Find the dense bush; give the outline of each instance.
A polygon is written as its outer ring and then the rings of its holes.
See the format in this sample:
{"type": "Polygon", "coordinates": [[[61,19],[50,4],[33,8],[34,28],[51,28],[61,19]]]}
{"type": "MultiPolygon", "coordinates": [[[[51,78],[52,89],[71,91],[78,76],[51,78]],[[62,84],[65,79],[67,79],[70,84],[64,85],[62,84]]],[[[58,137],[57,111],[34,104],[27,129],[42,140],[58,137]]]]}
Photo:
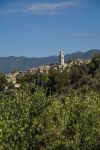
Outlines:
{"type": "Polygon", "coordinates": [[[100,145],[100,118],[99,120],[100,114],[100,95],[95,92],[90,92],[86,94],[82,95],[75,92],[71,92],[67,95],[60,95],[50,96],[46,98],[45,94],[43,90],[40,90],[32,94],[22,91],[12,91],[11,94],[0,99],[0,150],[95,150],[99,149],[100,145]]]}
{"type": "Polygon", "coordinates": [[[4,90],[6,85],[8,84],[6,77],[4,74],[0,74],[0,92],[4,90]]]}

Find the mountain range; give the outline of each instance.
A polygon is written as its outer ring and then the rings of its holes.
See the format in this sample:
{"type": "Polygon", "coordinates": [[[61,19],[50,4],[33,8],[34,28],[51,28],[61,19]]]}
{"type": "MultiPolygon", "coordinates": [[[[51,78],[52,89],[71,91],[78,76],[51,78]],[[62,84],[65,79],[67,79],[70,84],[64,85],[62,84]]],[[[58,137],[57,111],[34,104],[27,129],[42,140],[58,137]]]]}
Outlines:
{"type": "MultiPolygon", "coordinates": [[[[16,70],[25,70],[29,68],[37,67],[43,65],[58,63],[59,61],[59,56],[52,56],[48,57],[38,58],[32,57],[34,58],[22,57],[24,56],[18,57],[10,56],[8,57],[0,57],[0,72],[3,73],[9,73],[16,70]]],[[[65,57],[65,61],[69,60],[82,59],[91,59],[96,53],[100,53],[100,50],[94,49],[92,49],[86,52],[77,52],[69,54],[66,54],[65,57]]]]}

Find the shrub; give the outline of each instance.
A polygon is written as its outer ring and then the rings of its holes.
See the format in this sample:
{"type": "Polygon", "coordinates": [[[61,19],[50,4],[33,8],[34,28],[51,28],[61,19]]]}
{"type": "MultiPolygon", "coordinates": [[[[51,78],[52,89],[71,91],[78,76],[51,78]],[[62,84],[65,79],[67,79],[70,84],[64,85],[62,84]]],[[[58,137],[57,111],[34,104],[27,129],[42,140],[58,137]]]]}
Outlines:
{"type": "Polygon", "coordinates": [[[75,92],[71,92],[66,95],[58,95],[46,97],[43,90],[40,90],[32,94],[22,91],[13,91],[11,95],[5,97],[5,99],[1,97],[0,104],[0,142],[1,140],[0,150],[34,150],[62,150],[60,149],[67,150],[83,150],[87,149],[92,150],[97,150],[100,146],[99,142],[100,132],[100,122],[99,118],[100,114],[100,95],[95,92],[90,92],[83,95],[75,92]]]}

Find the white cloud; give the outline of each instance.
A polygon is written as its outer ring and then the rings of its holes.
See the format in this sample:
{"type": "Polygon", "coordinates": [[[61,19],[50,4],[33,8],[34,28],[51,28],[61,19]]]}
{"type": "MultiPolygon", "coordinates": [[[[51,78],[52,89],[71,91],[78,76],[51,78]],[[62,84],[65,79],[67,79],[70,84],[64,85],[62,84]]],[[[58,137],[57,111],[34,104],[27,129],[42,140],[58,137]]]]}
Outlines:
{"type": "Polygon", "coordinates": [[[75,7],[79,5],[79,3],[71,1],[67,2],[69,1],[65,2],[53,3],[36,3],[35,5],[35,3],[29,6],[28,9],[30,11],[37,11],[35,12],[40,11],[53,11],[65,9],[71,8],[75,7]]]}
{"type": "Polygon", "coordinates": [[[8,6],[8,8],[6,5],[6,8],[1,8],[0,10],[0,14],[4,14],[19,13],[25,13],[40,14],[55,14],[60,11],[60,12],[65,10],[65,11],[69,9],[79,7],[80,5],[80,4],[79,0],[78,1],[76,0],[77,1],[69,0],[71,1],[57,2],[49,3],[51,2],[47,3],[36,3],[16,5],[10,6],[12,7],[8,6]]]}

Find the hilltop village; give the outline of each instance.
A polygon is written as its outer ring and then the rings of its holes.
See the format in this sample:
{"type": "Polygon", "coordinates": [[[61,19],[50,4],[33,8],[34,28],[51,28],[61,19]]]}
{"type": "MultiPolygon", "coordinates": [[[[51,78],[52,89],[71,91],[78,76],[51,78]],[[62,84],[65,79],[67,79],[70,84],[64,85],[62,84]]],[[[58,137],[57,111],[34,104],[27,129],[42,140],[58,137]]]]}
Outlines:
{"type": "Polygon", "coordinates": [[[64,56],[64,52],[65,51],[61,50],[59,56],[59,63],[55,64],[45,65],[34,68],[28,69],[24,71],[15,71],[8,74],[6,76],[8,83],[14,84],[12,85],[16,88],[19,88],[20,86],[19,82],[18,84],[16,78],[17,77],[23,77],[25,75],[30,73],[31,74],[40,73],[44,74],[48,74],[48,73],[50,69],[59,70],[61,73],[66,67],[67,69],[71,68],[71,66],[75,64],[78,65],[84,64],[88,64],[92,61],[90,60],[85,60],[79,59],[66,62],[65,63],[64,56]]]}

